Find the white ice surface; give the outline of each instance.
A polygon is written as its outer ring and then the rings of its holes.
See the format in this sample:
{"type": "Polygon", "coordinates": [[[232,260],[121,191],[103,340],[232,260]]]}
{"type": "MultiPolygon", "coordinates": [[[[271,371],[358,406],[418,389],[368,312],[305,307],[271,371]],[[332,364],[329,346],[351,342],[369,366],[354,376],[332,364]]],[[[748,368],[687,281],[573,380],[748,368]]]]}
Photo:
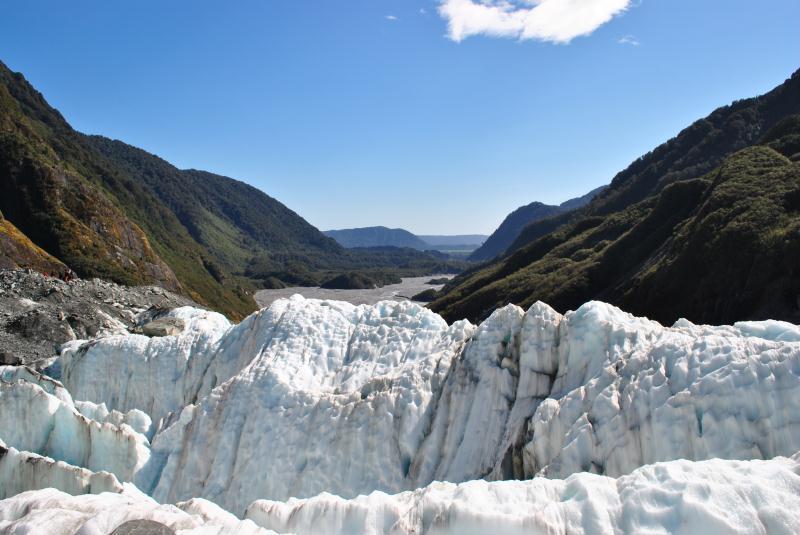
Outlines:
{"type": "MultiPolygon", "coordinates": [[[[197,406],[185,409],[179,420],[153,439],[153,455],[165,465],[152,489],[153,497],[168,502],[199,495],[240,513],[256,497],[312,496],[324,490],[347,496],[374,489],[394,491],[407,487],[406,475],[430,424],[438,395],[450,367],[474,328],[464,321],[450,327],[438,316],[416,304],[387,302],[374,306],[355,306],[342,303],[327,303],[300,298],[276,303],[269,312],[256,318],[259,323],[243,333],[262,333],[258,344],[250,344],[252,360],[241,372],[215,390],[197,406]]],[[[229,348],[241,352],[241,344],[233,343],[229,348]]],[[[228,335],[239,334],[236,327],[228,335]]]]}
{"type": "Polygon", "coordinates": [[[147,473],[145,469],[150,457],[150,448],[146,437],[124,424],[118,427],[107,423],[102,424],[89,419],[82,415],[70,404],[46,391],[36,383],[19,379],[12,383],[0,382],[0,438],[8,447],[45,456],[96,472],[105,471],[112,473],[121,481],[135,481],[138,476],[147,473]]]}
{"type": "Polygon", "coordinates": [[[94,471],[108,470],[165,503],[204,497],[240,515],[255,499],[309,498],[325,491],[347,499],[378,490],[393,493],[420,488],[438,480],[459,482],[545,476],[560,479],[582,471],[618,477],[655,462],[679,459],[764,459],[795,454],[800,448],[800,328],[783,322],[744,322],[731,326],[698,326],[681,319],[672,328],[629,315],[605,303],[591,302],[563,316],[540,302],[526,312],[512,305],[499,309],[477,328],[465,321],[449,326],[437,315],[413,303],[382,302],[371,306],[298,298],[280,300],[233,326],[217,314],[184,307],[171,313],[188,323],[182,335],[158,338],[129,335],[69,344],[61,360],[63,385],[19,370],[0,369],[0,395],[0,438],[15,448],[45,455],[94,471]],[[15,421],[32,421],[32,433],[14,430],[15,421]]]}
{"type": "Polygon", "coordinates": [[[800,451],[800,343],[791,341],[792,326],[775,322],[754,322],[734,327],[695,326],[683,320],[670,329],[643,318],[635,318],[607,304],[593,302],[564,317],[556,324],[557,370],[552,390],[538,408],[529,425],[529,440],[524,451],[526,477],[538,473],[552,477],[563,477],[579,471],[591,471],[614,476],[628,473],[640,465],[681,458],[767,459],[800,451]]]}
{"type": "MultiPolygon", "coordinates": [[[[90,342],[76,341],[65,344],[59,363],[62,383],[78,399],[103,404],[109,409],[125,413],[133,409],[141,410],[150,416],[157,427],[161,419],[173,411],[180,411],[183,407],[209,392],[218,379],[214,374],[218,367],[227,378],[240,369],[235,364],[231,367],[215,360],[221,338],[231,326],[227,319],[220,314],[190,307],[180,307],[169,312],[169,316],[182,319],[186,326],[181,335],[149,338],[143,335],[122,335],[105,337],[90,342]],[[203,380],[211,381],[205,386],[203,380]]],[[[236,327],[241,331],[251,318],[236,327]]],[[[245,351],[242,358],[248,358],[245,351]]]]}
{"type": "Polygon", "coordinates": [[[274,532],[259,527],[249,520],[240,520],[211,503],[200,499],[175,505],[161,505],[138,492],[127,490],[123,493],[105,493],[97,495],[70,496],[53,488],[22,493],[12,498],[0,501],[0,535],[27,534],[35,535],[42,534],[108,535],[125,522],[136,520],[152,520],[173,529],[177,535],[269,535],[274,532]]]}
{"type": "Polygon", "coordinates": [[[488,533],[501,534],[567,534],[572,533],[623,534],[790,534],[800,532],[800,464],[796,456],[765,461],[729,461],[716,459],[698,462],[681,460],[644,466],[618,479],[586,473],[575,474],[565,480],[540,478],[524,481],[472,481],[460,484],[434,483],[424,488],[395,495],[376,492],[349,500],[327,494],[304,500],[293,499],[286,502],[257,501],[248,508],[247,517],[275,531],[304,534],[444,534],[475,535],[488,533]]]}
{"type": "Polygon", "coordinates": [[[105,492],[122,492],[123,487],[113,474],[106,472],[93,472],[84,468],[72,466],[64,462],[7,447],[0,439],[0,490],[0,500],[13,496],[24,491],[48,488],[55,488],[74,495],[105,492]]]}
{"type": "Polygon", "coordinates": [[[281,533],[340,535],[400,535],[557,534],[585,533],[614,535],[620,533],[729,535],[762,534],[786,535],[800,532],[800,466],[797,456],[763,461],[712,460],[696,462],[681,460],[645,466],[617,479],[586,473],[575,474],[565,480],[540,478],[524,481],[434,483],[423,488],[394,495],[375,492],[349,500],[326,493],[309,499],[280,502],[260,500],[248,506],[246,520],[240,521],[208,501],[197,499],[171,506],[161,505],[129,488],[121,494],[71,496],[52,489],[26,492],[0,502],[0,534],[25,533],[72,533],[106,535],[128,520],[151,519],[171,527],[179,533],[230,535],[281,533]]]}

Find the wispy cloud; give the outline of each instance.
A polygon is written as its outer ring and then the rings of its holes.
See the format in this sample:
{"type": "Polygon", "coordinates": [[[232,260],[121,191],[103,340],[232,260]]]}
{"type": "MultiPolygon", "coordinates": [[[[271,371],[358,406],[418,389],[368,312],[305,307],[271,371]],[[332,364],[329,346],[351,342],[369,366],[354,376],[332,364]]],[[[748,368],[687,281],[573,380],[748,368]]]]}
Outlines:
{"type": "Polygon", "coordinates": [[[424,15],[428,14],[427,13],[427,10],[424,8],[420,8],[419,10],[419,14],[424,15]]]}
{"type": "Polygon", "coordinates": [[[631,35],[625,35],[617,41],[620,44],[624,45],[639,46],[640,42],[635,36],[631,35]]]}
{"type": "Polygon", "coordinates": [[[393,15],[386,15],[383,17],[387,20],[392,21],[398,21],[399,19],[397,16],[393,15]]]}
{"type": "Polygon", "coordinates": [[[457,42],[474,35],[513,38],[521,40],[536,40],[557,43],[566,43],[579,36],[587,35],[633,5],[634,0],[442,0],[439,7],[439,13],[448,22],[448,37],[457,42]]]}

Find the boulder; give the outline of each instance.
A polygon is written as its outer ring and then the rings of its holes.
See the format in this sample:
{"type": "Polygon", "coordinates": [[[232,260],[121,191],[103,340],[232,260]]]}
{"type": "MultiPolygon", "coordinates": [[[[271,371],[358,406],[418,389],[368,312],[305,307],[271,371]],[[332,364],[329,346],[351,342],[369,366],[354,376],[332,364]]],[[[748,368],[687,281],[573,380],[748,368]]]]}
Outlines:
{"type": "Polygon", "coordinates": [[[2,351],[0,354],[0,365],[17,366],[22,365],[22,360],[17,356],[10,352],[6,351],[2,351]]]}
{"type": "Polygon", "coordinates": [[[185,322],[179,318],[163,317],[145,324],[141,328],[143,334],[152,337],[175,336],[181,333],[185,328],[185,322]]]}
{"type": "Polygon", "coordinates": [[[174,535],[175,531],[171,528],[159,522],[145,519],[139,520],[131,520],[124,523],[119,526],[113,531],[111,535],[174,535]]]}

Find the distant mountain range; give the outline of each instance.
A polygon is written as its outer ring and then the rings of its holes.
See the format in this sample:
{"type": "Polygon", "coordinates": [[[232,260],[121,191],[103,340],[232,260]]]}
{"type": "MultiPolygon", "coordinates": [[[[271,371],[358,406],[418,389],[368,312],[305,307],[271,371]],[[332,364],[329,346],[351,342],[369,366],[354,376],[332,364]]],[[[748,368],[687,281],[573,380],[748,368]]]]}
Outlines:
{"type": "Polygon", "coordinates": [[[549,205],[539,202],[533,202],[517,209],[508,215],[494,233],[487,238],[484,243],[467,258],[473,261],[485,261],[496,257],[508,249],[527,225],[545,219],[579,208],[590,202],[593,198],[604,190],[607,186],[601,186],[580,197],[568,200],[558,205],[549,205]]]}
{"type": "Polygon", "coordinates": [[[429,248],[428,244],[410,232],[406,230],[398,228],[393,229],[382,226],[323,231],[323,234],[335,240],[341,245],[348,248],[371,247],[391,246],[396,247],[408,247],[420,250],[429,248]]]}
{"type": "Polygon", "coordinates": [[[583,207],[527,225],[501,258],[464,273],[447,284],[430,306],[448,319],[483,319],[497,307],[512,301],[526,308],[539,299],[565,312],[595,298],[612,303],[638,315],[644,315],[670,325],[681,316],[697,323],[722,324],[748,319],[780,319],[800,323],[800,70],[786,82],[765,95],[724,106],[685,129],[680,134],[632,163],[615,177],[608,188],[583,207]]]}
{"type": "Polygon", "coordinates": [[[457,251],[471,251],[482,244],[488,236],[482,235],[432,235],[418,236],[404,229],[397,228],[393,229],[382,226],[323,231],[325,235],[335,240],[341,245],[348,248],[375,247],[410,247],[418,250],[457,251]]]}
{"type": "Polygon", "coordinates": [[[349,251],[327,237],[287,207],[256,188],[230,178],[196,170],[180,170],[160,158],[122,142],[76,132],[22,76],[0,63],[0,177],[2,181],[0,237],[1,266],[31,267],[52,274],[72,270],[82,277],[98,277],[124,284],[159,284],[238,319],[256,308],[251,292],[263,281],[273,286],[283,284],[320,284],[342,272],[392,269],[392,274],[379,273],[374,280],[390,279],[407,272],[418,274],[458,270],[445,258],[409,250],[349,251]]]}

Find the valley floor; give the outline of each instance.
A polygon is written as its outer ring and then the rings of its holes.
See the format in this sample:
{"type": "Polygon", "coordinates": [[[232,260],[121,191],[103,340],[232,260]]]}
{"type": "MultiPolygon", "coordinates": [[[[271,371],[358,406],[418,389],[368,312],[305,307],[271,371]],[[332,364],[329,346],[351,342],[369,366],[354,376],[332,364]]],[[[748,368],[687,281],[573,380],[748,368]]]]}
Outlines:
{"type": "Polygon", "coordinates": [[[402,283],[387,285],[379,288],[359,290],[328,289],[316,287],[292,287],[280,289],[267,289],[258,291],[255,295],[255,299],[260,307],[267,307],[277,300],[297,294],[307,298],[338,300],[357,305],[364,304],[374,304],[384,300],[410,299],[417,294],[428,289],[440,290],[444,285],[431,285],[426,283],[430,280],[443,277],[452,278],[452,275],[441,276],[435,275],[422,277],[407,277],[402,279],[402,283]]]}

